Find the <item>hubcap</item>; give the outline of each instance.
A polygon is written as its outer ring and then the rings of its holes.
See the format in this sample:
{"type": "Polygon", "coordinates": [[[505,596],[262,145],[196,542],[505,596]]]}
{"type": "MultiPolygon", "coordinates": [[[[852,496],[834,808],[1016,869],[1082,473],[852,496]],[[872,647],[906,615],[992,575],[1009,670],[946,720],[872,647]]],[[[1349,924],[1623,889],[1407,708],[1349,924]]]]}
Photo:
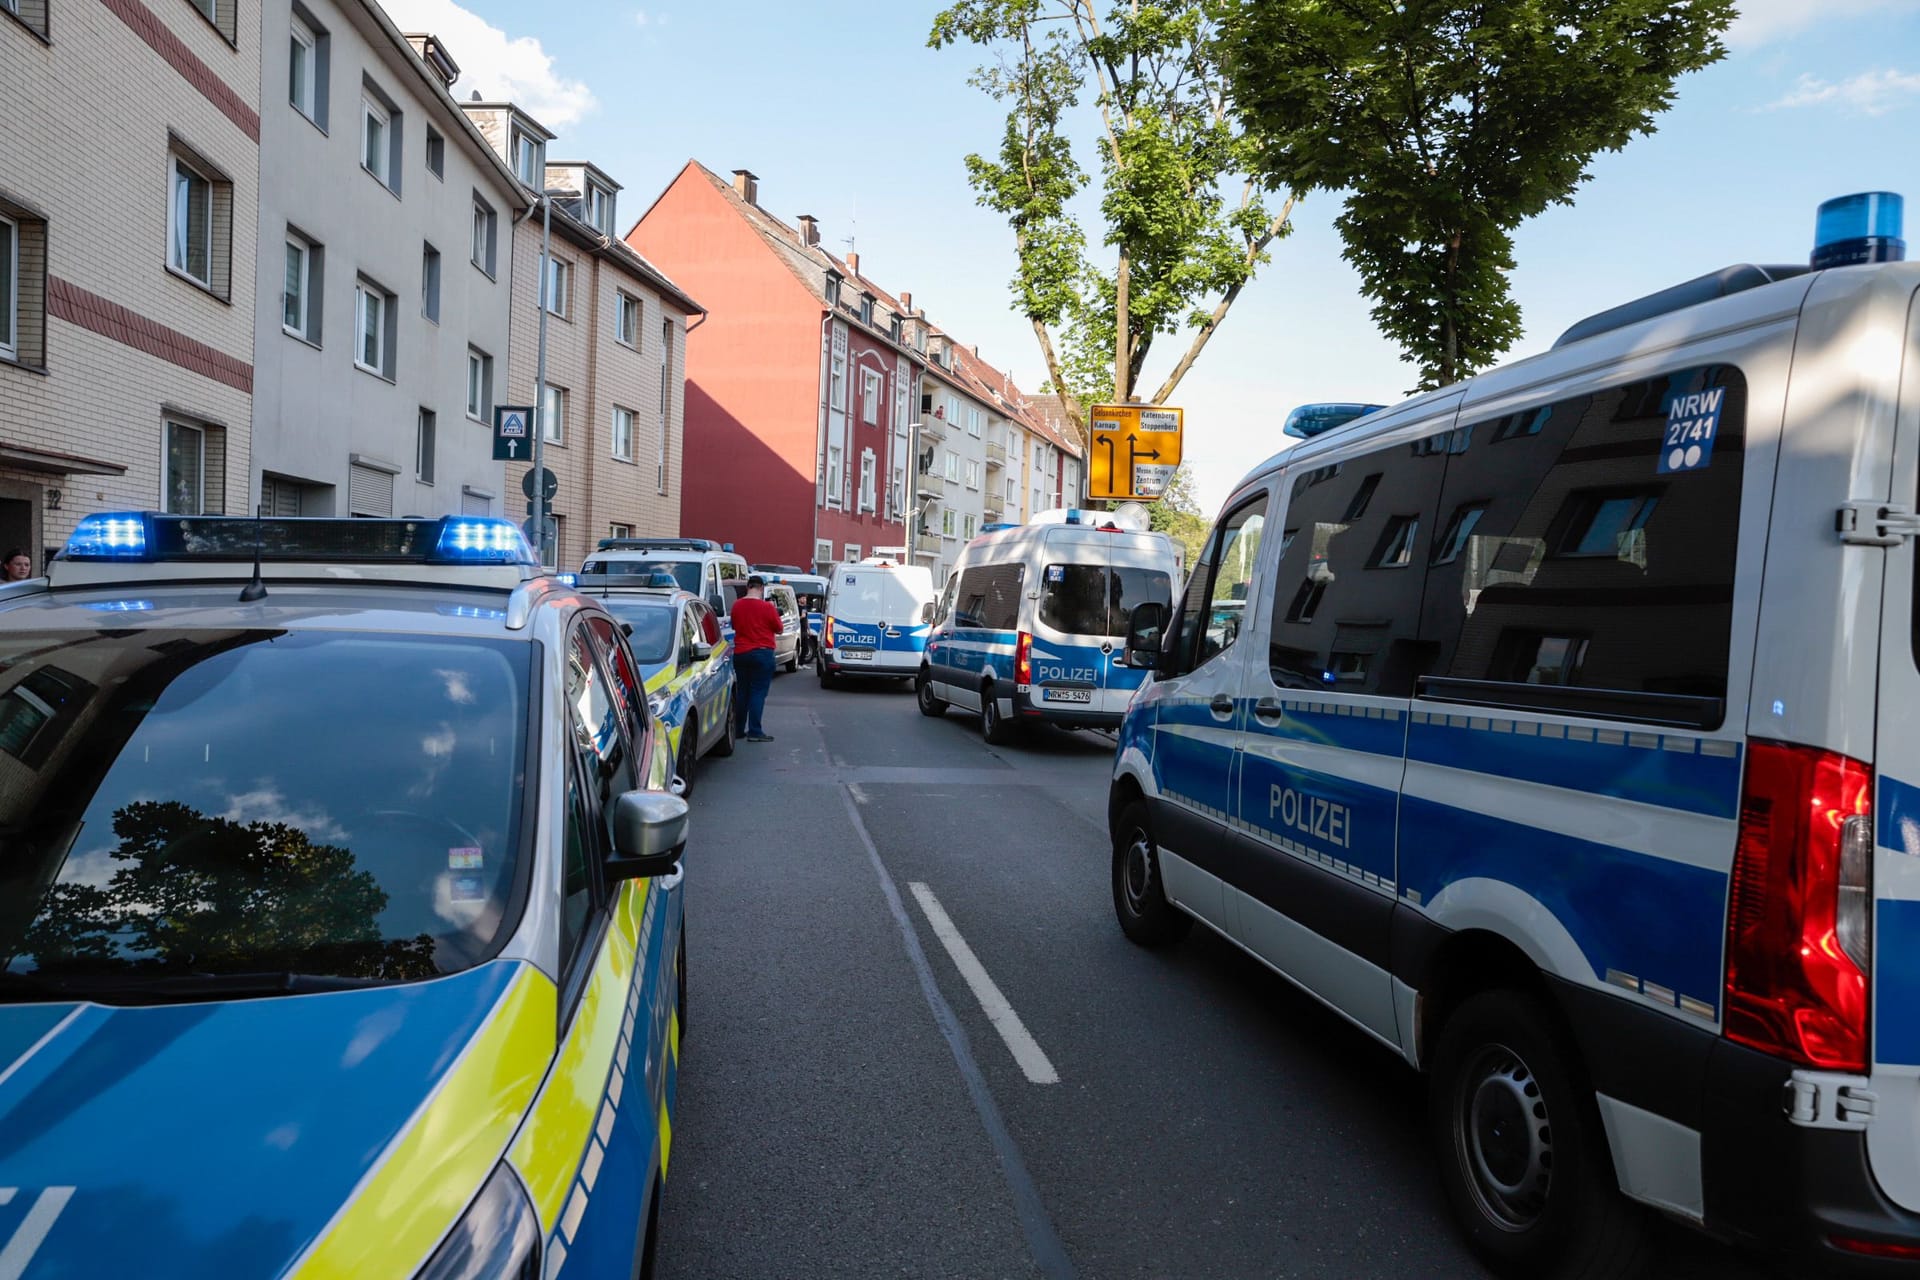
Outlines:
{"type": "Polygon", "coordinates": [[[1545,1212],[1552,1175],[1553,1149],[1551,1125],[1537,1078],[1520,1056],[1501,1044],[1484,1045],[1462,1078],[1454,1116],[1455,1146],[1482,1214],[1502,1229],[1517,1232],[1533,1227],[1545,1212]]]}
{"type": "Polygon", "coordinates": [[[1151,877],[1151,844],[1144,832],[1136,831],[1127,848],[1123,861],[1123,881],[1129,909],[1136,915],[1145,913],[1151,877]]]}

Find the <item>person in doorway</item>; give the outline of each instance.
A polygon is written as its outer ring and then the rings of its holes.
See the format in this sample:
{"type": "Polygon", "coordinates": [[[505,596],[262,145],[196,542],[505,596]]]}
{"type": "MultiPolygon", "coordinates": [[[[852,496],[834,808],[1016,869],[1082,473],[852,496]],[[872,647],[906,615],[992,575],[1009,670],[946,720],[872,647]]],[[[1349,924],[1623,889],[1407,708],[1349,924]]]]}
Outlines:
{"type": "Polygon", "coordinates": [[[6,551],[4,559],[0,561],[0,583],[8,583],[26,580],[32,576],[32,558],[26,550],[19,548],[13,548],[6,551]]]}
{"type": "Polygon", "coordinates": [[[762,717],[775,666],[776,642],[783,628],[778,608],[765,599],[765,579],[758,575],[748,577],[746,590],[732,606],[730,617],[733,628],[733,659],[738,689],[743,695],[736,704],[736,728],[747,742],[768,742],[774,740],[764,730],[762,717]]]}

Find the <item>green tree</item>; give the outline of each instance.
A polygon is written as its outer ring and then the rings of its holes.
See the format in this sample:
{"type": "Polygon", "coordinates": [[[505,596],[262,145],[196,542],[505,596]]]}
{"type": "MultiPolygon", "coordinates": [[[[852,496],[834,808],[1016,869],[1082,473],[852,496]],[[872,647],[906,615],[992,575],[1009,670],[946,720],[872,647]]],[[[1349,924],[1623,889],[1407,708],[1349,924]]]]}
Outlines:
{"type": "Polygon", "coordinates": [[[1192,479],[1189,468],[1183,465],[1175,470],[1162,497],[1149,507],[1150,528],[1167,533],[1184,549],[1184,564],[1190,567],[1196,563],[1211,527],[1209,519],[1193,494],[1192,479]]]}
{"type": "Polygon", "coordinates": [[[968,175],[981,203],[1008,218],[1019,258],[1013,286],[1016,304],[1032,325],[1051,380],[1086,443],[1084,405],[1132,399],[1156,339],[1190,328],[1188,344],[1149,402],[1162,404],[1172,395],[1288,223],[1292,199],[1274,216],[1264,202],[1268,187],[1247,177],[1256,154],[1237,124],[1216,48],[1209,0],[1119,0],[1103,15],[1092,0],[959,0],[937,16],[929,43],[938,49],[963,40],[988,50],[995,60],[977,70],[971,82],[1009,107],[997,151],[966,156],[968,175]],[[1068,207],[1089,183],[1071,134],[1083,122],[1097,135],[1102,246],[1111,252],[1111,268],[1096,263],[1087,233],[1068,207]]]}
{"type": "Polygon", "coordinates": [[[1515,227],[1556,203],[1569,204],[1594,155],[1654,131],[1654,118],[1671,104],[1677,77],[1721,59],[1735,0],[1219,0],[1220,42],[1235,107],[1258,150],[1260,171],[1299,192],[1348,191],[1336,224],[1382,328],[1419,367],[1421,389],[1448,384],[1492,363],[1520,334],[1521,315],[1508,290],[1515,227]]]}

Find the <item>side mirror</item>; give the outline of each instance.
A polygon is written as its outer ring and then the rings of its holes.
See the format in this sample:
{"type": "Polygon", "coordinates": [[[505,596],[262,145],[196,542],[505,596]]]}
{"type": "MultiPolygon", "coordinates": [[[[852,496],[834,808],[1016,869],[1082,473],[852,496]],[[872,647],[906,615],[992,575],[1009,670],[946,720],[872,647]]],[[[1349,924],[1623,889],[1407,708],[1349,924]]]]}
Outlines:
{"type": "Polygon", "coordinates": [[[616,880],[646,877],[670,872],[678,865],[689,830],[689,806],[680,796],[637,790],[622,794],[615,801],[612,826],[616,853],[605,865],[609,877],[616,880]]]}
{"type": "Polygon", "coordinates": [[[924,624],[930,624],[935,621],[936,613],[936,605],[931,601],[922,606],[920,613],[920,622],[924,624]]]}
{"type": "Polygon", "coordinates": [[[715,646],[702,641],[691,644],[691,655],[693,661],[703,661],[711,657],[715,646]]]}
{"type": "Polygon", "coordinates": [[[631,637],[633,633],[633,627],[631,622],[621,621],[622,632],[626,637],[631,637]]]}
{"type": "Polygon", "coordinates": [[[1159,665],[1163,635],[1171,614],[1169,606],[1155,602],[1148,602],[1135,607],[1130,616],[1123,665],[1130,668],[1153,669],[1159,665]]]}

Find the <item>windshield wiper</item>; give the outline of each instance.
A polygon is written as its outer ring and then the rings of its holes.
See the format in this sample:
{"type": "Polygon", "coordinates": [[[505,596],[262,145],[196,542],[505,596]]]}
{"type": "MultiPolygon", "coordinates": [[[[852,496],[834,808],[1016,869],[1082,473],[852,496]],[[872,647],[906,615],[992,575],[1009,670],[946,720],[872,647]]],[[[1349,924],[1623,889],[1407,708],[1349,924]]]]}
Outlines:
{"type": "Polygon", "coordinates": [[[399,980],[283,971],[240,973],[212,973],[196,972],[153,974],[131,973],[69,976],[0,972],[0,1003],[16,1003],[73,1000],[115,1004],[155,1004],[328,992],[386,985],[399,980]]]}

